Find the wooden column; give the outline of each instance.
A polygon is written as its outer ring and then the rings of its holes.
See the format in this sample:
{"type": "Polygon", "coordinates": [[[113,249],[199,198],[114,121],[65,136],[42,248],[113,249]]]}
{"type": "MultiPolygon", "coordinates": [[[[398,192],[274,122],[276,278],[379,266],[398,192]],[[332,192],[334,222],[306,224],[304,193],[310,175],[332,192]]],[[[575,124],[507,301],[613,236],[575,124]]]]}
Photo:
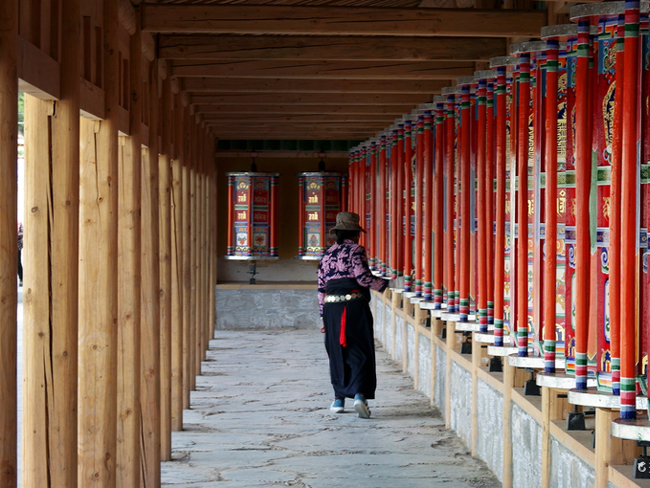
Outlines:
{"type": "Polygon", "coordinates": [[[397,253],[398,231],[401,225],[397,218],[397,213],[399,198],[397,171],[398,158],[397,137],[397,127],[395,126],[391,132],[390,147],[391,152],[390,165],[390,183],[389,187],[390,195],[390,223],[391,227],[390,238],[390,279],[397,280],[397,253]]]}
{"type": "Polygon", "coordinates": [[[478,305],[477,309],[479,325],[481,332],[487,332],[488,327],[487,306],[487,287],[488,277],[487,262],[493,259],[487,254],[488,250],[487,242],[488,238],[488,223],[485,218],[485,207],[489,205],[484,182],[487,177],[486,125],[487,121],[487,74],[479,71],[479,76],[477,93],[478,113],[477,136],[477,164],[478,193],[477,200],[478,230],[478,305]]]}
{"type": "MultiPolygon", "coordinates": [[[[171,190],[170,194],[171,202],[171,273],[172,341],[172,362],[171,366],[172,378],[171,386],[172,392],[172,429],[176,431],[182,430],[183,420],[183,410],[186,405],[186,396],[189,404],[189,397],[185,394],[186,370],[185,353],[187,346],[184,324],[183,303],[183,272],[182,268],[183,232],[182,222],[183,218],[182,162],[179,144],[180,138],[180,105],[177,95],[173,101],[174,110],[170,114],[174,120],[174,145],[173,158],[171,162],[171,190]]],[[[167,90],[162,93],[166,96],[167,90]]],[[[163,101],[163,110],[165,106],[163,101]]]]}
{"type": "Polygon", "coordinates": [[[186,111],[179,96],[177,105],[180,135],[177,141],[182,148],[182,159],[183,163],[182,170],[182,223],[180,227],[182,244],[179,253],[182,280],[183,298],[181,307],[183,316],[183,387],[184,393],[183,408],[187,409],[190,405],[190,393],[193,387],[192,374],[193,376],[194,337],[191,319],[191,225],[190,219],[191,215],[189,149],[186,142],[189,138],[187,131],[188,122],[185,116],[186,111]]]}
{"type": "Polygon", "coordinates": [[[104,2],[103,15],[103,85],[105,100],[105,119],[100,122],[82,121],[81,128],[79,271],[79,412],[78,431],[79,441],[78,482],[80,486],[116,487],[117,380],[117,239],[118,123],[119,51],[117,31],[119,25],[117,2],[104,2]]]}
{"type": "Polygon", "coordinates": [[[518,235],[517,258],[517,291],[516,291],[518,355],[524,357],[528,355],[528,159],[529,143],[530,85],[530,54],[522,52],[519,57],[519,100],[517,110],[518,123],[517,142],[517,215],[518,235]]]}
{"type": "MultiPolygon", "coordinates": [[[[639,20],[640,16],[638,0],[625,0],[625,13],[624,72],[622,130],[621,188],[625,189],[621,199],[621,214],[622,218],[621,233],[621,307],[620,312],[621,364],[620,375],[621,419],[636,419],[635,367],[637,344],[636,340],[637,328],[636,307],[631,305],[637,300],[638,289],[636,285],[639,259],[637,218],[638,214],[637,206],[638,158],[639,133],[638,126],[640,117],[638,112],[639,86],[639,20]]],[[[578,359],[576,354],[576,377],[577,375],[578,359]]]]}
{"type": "Polygon", "coordinates": [[[414,257],[413,263],[414,269],[414,289],[416,297],[422,297],[422,278],[423,262],[422,258],[423,244],[423,204],[424,198],[423,194],[424,186],[423,182],[425,177],[424,174],[424,115],[420,112],[417,116],[416,131],[416,160],[415,179],[414,212],[415,216],[414,257]]]}
{"type": "Polygon", "coordinates": [[[413,200],[411,193],[413,179],[412,162],[413,153],[412,142],[412,122],[409,118],[405,120],[404,137],[404,218],[405,218],[403,251],[404,261],[404,292],[411,292],[413,284],[412,246],[411,225],[411,221],[413,214],[412,204],[413,200]]]}
{"type": "Polygon", "coordinates": [[[24,362],[23,379],[23,434],[22,487],[77,486],[77,353],[79,197],[79,73],[78,52],[72,47],[80,45],[79,26],[80,18],[79,1],[66,1],[62,14],[62,42],[71,48],[61,51],[61,98],[57,103],[41,101],[26,95],[25,106],[25,148],[26,152],[25,181],[26,208],[25,221],[24,256],[29,265],[25,268],[24,325],[23,331],[24,357],[33,359],[24,362]]]}
{"type": "Polygon", "coordinates": [[[142,487],[160,487],[161,435],[162,421],[161,370],[161,343],[169,337],[169,330],[164,330],[161,323],[160,264],[159,208],[158,113],[158,60],[151,60],[147,76],[150,102],[149,119],[149,134],[148,147],[143,149],[141,161],[141,204],[142,214],[141,239],[141,410],[147,414],[142,415],[141,435],[142,445],[142,487]]]}
{"type": "Polygon", "coordinates": [[[471,242],[470,195],[473,189],[470,177],[470,158],[471,154],[470,127],[471,122],[470,103],[470,84],[474,81],[469,79],[462,79],[460,116],[461,120],[458,154],[460,170],[460,218],[457,232],[460,237],[460,278],[459,287],[460,293],[459,310],[460,322],[467,322],[469,313],[470,279],[470,250],[471,242]]]}
{"type": "Polygon", "coordinates": [[[404,226],[403,222],[404,218],[404,205],[403,201],[405,172],[404,161],[404,123],[398,123],[397,146],[397,156],[396,163],[397,183],[396,196],[397,202],[396,225],[395,231],[398,236],[396,247],[396,256],[397,278],[403,277],[404,268],[404,243],[405,239],[403,233],[404,226]]]}
{"type": "Polygon", "coordinates": [[[377,147],[376,143],[373,139],[370,143],[369,189],[370,199],[369,203],[370,217],[370,226],[367,230],[368,234],[368,241],[367,248],[369,260],[369,265],[371,270],[375,270],[377,266],[378,246],[377,247],[378,239],[377,220],[376,204],[378,196],[377,173],[377,147]]]}
{"type": "Polygon", "coordinates": [[[118,206],[118,372],[117,380],[118,396],[118,415],[117,438],[118,449],[117,466],[117,485],[139,487],[141,463],[141,398],[140,394],[141,376],[141,237],[140,233],[142,144],[141,135],[142,103],[142,71],[141,32],[137,25],[134,33],[131,37],[129,68],[129,121],[130,135],[119,137],[118,179],[117,183],[119,199],[118,206]]]}
{"type": "Polygon", "coordinates": [[[189,163],[190,187],[190,222],[189,226],[190,238],[190,267],[189,271],[190,309],[190,319],[192,338],[192,362],[191,389],[195,391],[196,385],[196,377],[200,374],[201,366],[201,333],[197,310],[198,297],[197,290],[197,270],[196,265],[198,252],[197,248],[198,236],[198,203],[199,199],[198,192],[198,164],[196,137],[196,128],[190,108],[186,108],[187,114],[187,121],[189,133],[189,152],[190,156],[189,163]]]}
{"type": "Polygon", "coordinates": [[[217,179],[216,166],[214,161],[214,157],[216,146],[216,141],[211,138],[209,145],[209,156],[210,194],[209,224],[210,234],[210,254],[211,258],[210,271],[210,316],[211,338],[214,337],[214,332],[216,324],[216,297],[217,269],[217,231],[218,227],[217,214],[217,179]]]}
{"type": "Polygon", "coordinates": [[[16,387],[17,335],[17,180],[17,162],[18,94],[17,65],[18,51],[18,0],[4,1],[0,13],[0,104],[0,204],[0,396],[2,403],[0,410],[0,487],[5,488],[14,488],[17,483],[17,391],[16,387]]]}
{"type": "Polygon", "coordinates": [[[433,227],[435,236],[434,241],[434,274],[433,291],[434,307],[439,310],[442,306],[442,302],[444,274],[444,247],[443,243],[444,231],[444,173],[443,175],[444,153],[444,97],[435,97],[436,106],[435,125],[435,152],[434,165],[435,169],[434,182],[434,206],[433,227]]]}
{"type": "Polygon", "coordinates": [[[543,308],[544,334],[543,338],[545,366],[545,373],[555,373],[556,310],[557,252],[556,247],[557,237],[557,158],[557,121],[558,91],[558,62],[559,40],[547,38],[546,85],[544,167],[546,178],[545,210],[546,226],[546,247],[544,269],[544,291],[543,308]]]}
{"type": "Polygon", "coordinates": [[[432,243],[432,224],[434,207],[433,188],[433,182],[434,178],[433,165],[434,158],[433,149],[432,116],[431,107],[428,103],[427,108],[424,113],[424,166],[423,170],[424,176],[424,186],[423,233],[424,253],[423,264],[424,268],[423,275],[422,293],[425,301],[431,301],[433,292],[432,277],[433,268],[432,243]]]}
{"type": "MultiPolygon", "coordinates": [[[[161,409],[160,413],[161,421],[161,459],[166,461],[171,460],[172,400],[172,382],[174,375],[172,368],[172,356],[174,348],[178,346],[174,341],[172,325],[172,255],[171,226],[172,222],[171,201],[171,168],[170,164],[171,146],[171,128],[172,122],[170,81],[168,75],[162,83],[162,96],[159,103],[161,108],[161,144],[158,162],[159,167],[158,172],[159,179],[158,190],[159,211],[158,215],[159,235],[159,249],[160,331],[160,347],[161,409]]],[[[166,68],[166,61],[159,61],[166,68]]]]}
{"type": "Polygon", "coordinates": [[[455,167],[455,110],[454,106],[455,100],[455,95],[451,93],[447,95],[446,111],[444,149],[444,153],[445,157],[444,161],[445,167],[444,173],[447,177],[446,184],[446,209],[445,244],[444,251],[446,256],[445,271],[445,283],[447,290],[447,311],[450,313],[456,312],[456,289],[454,259],[454,222],[455,216],[454,203],[455,199],[454,195],[455,183],[454,179],[455,167]]]}
{"type": "MultiPolygon", "coordinates": [[[[575,125],[576,143],[576,230],[577,238],[576,242],[575,333],[575,365],[576,389],[587,389],[587,353],[589,310],[590,264],[590,230],[589,197],[591,182],[591,139],[589,131],[590,124],[589,119],[589,47],[590,27],[589,18],[579,20],[578,41],[578,49],[576,73],[576,108],[575,125]]],[[[636,188],[636,179],[632,185],[636,188]]]]}

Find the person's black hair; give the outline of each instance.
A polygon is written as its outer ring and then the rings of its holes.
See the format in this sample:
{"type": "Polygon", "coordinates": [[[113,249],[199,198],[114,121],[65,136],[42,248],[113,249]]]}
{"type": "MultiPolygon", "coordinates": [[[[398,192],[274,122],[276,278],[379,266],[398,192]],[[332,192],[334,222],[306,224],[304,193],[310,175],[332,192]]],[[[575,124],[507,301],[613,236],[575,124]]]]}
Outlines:
{"type": "Polygon", "coordinates": [[[345,239],[352,239],[360,235],[360,231],[354,230],[335,230],[336,237],[336,241],[338,245],[343,243],[345,239]]]}

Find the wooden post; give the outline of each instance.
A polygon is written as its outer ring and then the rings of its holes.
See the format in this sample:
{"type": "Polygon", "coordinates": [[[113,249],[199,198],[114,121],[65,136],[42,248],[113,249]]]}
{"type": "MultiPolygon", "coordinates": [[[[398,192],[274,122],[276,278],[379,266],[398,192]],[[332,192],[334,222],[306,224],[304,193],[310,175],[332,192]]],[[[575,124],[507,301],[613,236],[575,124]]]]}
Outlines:
{"type": "Polygon", "coordinates": [[[621,256],[620,252],[621,238],[621,202],[622,190],[621,186],[622,158],[621,134],[622,124],[624,82],[624,70],[625,18],[620,14],[617,32],[616,72],[615,79],[616,86],[615,95],[612,141],[611,186],[610,190],[611,200],[610,233],[609,263],[610,281],[609,305],[610,315],[611,370],[612,376],[612,395],[620,395],[620,374],[621,300],[620,293],[621,281],[621,256]]]}
{"type": "Polygon", "coordinates": [[[611,485],[609,483],[609,467],[613,465],[620,465],[622,464],[633,465],[638,449],[635,441],[622,439],[612,436],[612,423],[619,416],[619,412],[604,408],[595,408],[595,464],[594,469],[595,473],[595,488],[606,488],[611,485]]]}
{"type": "Polygon", "coordinates": [[[103,86],[105,98],[105,119],[100,122],[82,121],[81,128],[79,271],[79,362],[78,485],[111,488],[116,486],[117,380],[117,249],[117,234],[118,128],[119,48],[117,31],[119,26],[117,2],[104,2],[103,15],[103,86]]]}
{"type": "Polygon", "coordinates": [[[414,243],[414,289],[416,297],[422,297],[422,272],[423,266],[422,259],[423,243],[422,239],[423,231],[423,206],[424,154],[424,115],[420,112],[417,116],[416,131],[416,165],[414,178],[415,182],[414,208],[415,218],[414,243]]]}
{"type": "Polygon", "coordinates": [[[387,208],[386,203],[386,168],[387,160],[386,135],[380,136],[379,155],[379,181],[377,187],[378,192],[377,205],[377,215],[379,219],[378,228],[378,256],[377,267],[382,276],[386,276],[387,262],[387,244],[386,221],[387,208]]]}
{"type": "Polygon", "coordinates": [[[210,337],[213,338],[216,324],[216,297],[217,271],[217,212],[217,183],[216,168],[214,162],[214,157],[216,144],[214,140],[211,140],[209,145],[210,181],[210,198],[209,220],[210,238],[211,242],[210,253],[211,259],[209,288],[210,300],[210,323],[211,333],[210,337]]]}
{"type": "Polygon", "coordinates": [[[404,131],[404,213],[405,218],[403,251],[404,261],[404,292],[411,292],[413,283],[412,278],[413,273],[411,223],[413,212],[412,204],[413,200],[411,192],[413,182],[412,159],[413,155],[412,142],[412,123],[410,119],[406,119],[404,131]]]}
{"type": "Polygon", "coordinates": [[[405,176],[404,157],[404,124],[399,122],[397,132],[397,148],[396,171],[397,176],[396,185],[396,191],[397,207],[395,231],[398,236],[395,252],[396,256],[397,278],[403,277],[404,268],[404,243],[405,239],[403,234],[404,206],[403,200],[404,196],[404,180],[405,176]]]}
{"type": "Polygon", "coordinates": [[[159,233],[159,261],[160,265],[159,276],[160,304],[160,347],[161,409],[160,413],[161,421],[161,459],[165,461],[171,460],[172,402],[172,382],[175,376],[172,367],[172,356],[174,348],[178,346],[174,341],[172,323],[172,253],[171,230],[172,219],[171,204],[171,168],[170,164],[171,146],[171,126],[172,120],[171,103],[170,80],[168,76],[162,83],[162,96],[160,101],[161,113],[161,142],[160,155],[158,159],[159,169],[159,213],[158,217],[159,233]]]}
{"type": "Polygon", "coordinates": [[[190,291],[191,283],[191,223],[190,219],[191,215],[189,153],[186,146],[187,134],[187,121],[185,115],[185,110],[179,97],[177,104],[180,131],[179,144],[182,148],[183,165],[182,170],[182,217],[181,234],[182,244],[179,255],[181,263],[183,298],[182,306],[184,339],[183,344],[183,387],[184,393],[183,406],[184,410],[190,407],[190,393],[193,387],[192,377],[194,370],[193,366],[194,338],[193,329],[191,321],[191,295],[190,291]]]}
{"type": "Polygon", "coordinates": [[[487,318],[489,326],[494,323],[494,299],[495,291],[494,287],[495,265],[494,232],[493,228],[495,220],[494,190],[495,172],[495,145],[496,139],[494,127],[495,123],[495,100],[494,96],[496,83],[494,71],[487,80],[486,121],[486,174],[484,183],[486,203],[484,211],[484,218],[487,226],[486,231],[486,252],[487,260],[486,264],[487,272],[486,296],[487,310],[487,318]]]}
{"type": "Polygon", "coordinates": [[[621,304],[620,316],[621,330],[621,371],[620,375],[621,419],[636,419],[636,399],[635,368],[637,344],[636,339],[636,307],[631,305],[637,301],[637,289],[635,285],[638,262],[638,238],[636,201],[637,197],[637,178],[639,133],[638,129],[639,117],[638,111],[639,73],[639,20],[640,16],[638,0],[625,0],[625,26],[624,65],[625,81],[623,89],[622,140],[622,169],[621,188],[625,189],[622,194],[621,207],[622,222],[621,231],[621,304]]]}
{"type": "Polygon", "coordinates": [[[447,95],[446,109],[445,132],[444,146],[445,144],[445,173],[447,177],[446,186],[446,227],[445,231],[446,235],[444,252],[446,256],[445,271],[445,283],[447,290],[447,310],[450,314],[456,311],[455,305],[456,291],[454,259],[454,192],[455,184],[454,180],[455,168],[455,96],[452,92],[447,95]]]}
{"type": "Polygon", "coordinates": [[[390,224],[391,228],[390,239],[390,265],[388,269],[390,270],[390,279],[396,280],[398,276],[397,271],[397,253],[398,231],[401,225],[397,217],[398,211],[399,193],[398,189],[397,168],[398,163],[397,130],[396,125],[391,132],[390,147],[391,151],[390,164],[391,171],[389,176],[390,180],[389,188],[390,196],[390,224]]]}
{"type": "Polygon", "coordinates": [[[26,166],[25,170],[26,208],[31,210],[25,214],[25,260],[30,264],[25,269],[24,325],[23,338],[25,358],[34,358],[25,362],[23,373],[23,458],[22,487],[77,486],[77,384],[78,288],[79,186],[79,71],[78,55],[80,14],[78,1],[69,1],[62,12],[62,38],[64,45],[72,47],[61,52],[61,96],[54,111],[52,102],[43,102],[26,95],[26,166]]]}
{"type": "Polygon", "coordinates": [[[370,142],[370,149],[369,184],[368,189],[370,198],[369,202],[370,220],[370,224],[367,230],[368,234],[368,243],[367,247],[369,259],[369,265],[371,270],[375,270],[377,262],[377,243],[378,241],[377,218],[376,206],[378,190],[377,185],[377,150],[376,143],[374,140],[370,142]]]}
{"type": "MultiPolygon", "coordinates": [[[[174,102],[173,118],[175,123],[174,132],[174,153],[171,165],[171,211],[172,215],[171,230],[171,266],[172,280],[171,284],[172,330],[172,363],[171,367],[172,377],[172,430],[177,431],[182,430],[183,420],[183,410],[189,402],[189,398],[185,393],[186,374],[187,375],[185,358],[187,346],[186,331],[184,324],[183,273],[182,263],[183,257],[183,186],[182,155],[180,151],[181,109],[176,96],[174,102]]],[[[165,89],[164,96],[172,94],[165,89]]]]}
{"type": "Polygon", "coordinates": [[[142,147],[141,130],[142,108],[142,64],[141,31],[137,25],[135,31],[131,37],[129,67],[129,116],[130,136],[120,136],[118,183],[118,335],[118,369],[117,386],[118,390],[117,465],[117,485],[139,487],[141,478],[141,398],[140,394],[141,378],[141,222],[141,183],[142,147]]]}
{"type": "Polygon", "coordinates": [[[434,305],[435,309],[441,309],[442,303],[444,272],[443,258],[444,248],[443,240],[444,232],[444,182],[443,167],[444,161],[443,157],[444,127],[444,97],[436,97],[435,142],[434,213],[433,227],[435,236],[434,243],[434,276],[433,291],[434,305]]]}
{"type": "Polygon", "coordinates": [[[197,128],[193,122],[193,118],[189,108],[186,108],[189,134],[189,139],[188,137],[190,158],[189,163],[190,185],[190,222],[189,226],[190,236],[190,267],[189,271],[190,307],[190,320],[192,335],[192,362],[191,389],[195,391],[196,385],[196,377],[200,374],[201,368],[201,333],[197,309],[198,304],[197,283],[197,267],[196,267],[198,252],[197,246],[198,240],[198,225],[199,221],[197,208],[199,199],[198,190],[198,171],[199,161],[197,155],[196,132],[197,128]]]}
{"type": "MultiPolygon", "coordinates": [[[[588,18],[583,18],[579,20],[578,41],[578,49],[576,75],[576,120],[575,125],[576,143],[576,235],[576,287],[575,334],[576,350],[575,365],[576,389],[587,389],[587,354],[589,307],[590,253],[590,232],[589,195],[591,183],[591,140],[589,132],[589,88],[590,84],[588,78],[590,23],[588,18]]],[[[636,179],[632,185],[636,188],[636,179]]]]}
{"type": "Polygon", "coordinates": [[[488,226],[484,210],[488,203],[486,196],[486,190],[484,182],[486,178],[486,161],[487,157],[486,150],[487,86],[487,79],[481,71],[481,76],[478,82],[477,98],[478,106],[477,145],[477,162],[478,196],[477,200],[478,220],[478,303],[477,309],[479,325],[481,332],[487,332],[488,327],[487,306],[487,262],[492,259],[487,253],[488,226]]]}
{"type": "Polygon", "coordinates": [[[423,170],[424,176],[424,211],[423,219],[424,265],[422,292],[425,301],[431,301],[433,292],[432,277],[433,268],[432,243],[432,229],[434,205],[433,188],[434,173],[433,168],[433,161],[434,157],[433,150],[432,115],[431,110],[429,109],[424,111],[424,166],[423,170]]]}
{"type": "Polygon", "coordinates": [[[15,488],[17,483],[17,373],[16,369],[17,351],[17,175],[18,80],[17,75],[18,51],[18,0],[7,0],[0,11],[0,63],[3,67],[0,71],[0,109],[2,129],[0,131],[0,396],[3,405],[0,409],[0,486],[4,488],[15,488]]]}
{"type": "Polygon", "coordinates": [[[160,242],[159,229],[158,124],[158,63],[155,59],[150,65],[147,75],[150,101],[149,134],[148,148],[143,149],[141,160],[141,204],[142,214],[141,237],[141,372],[141,408],[146,414],[142,415],[141,435],[142,443],[142,487],[160,487],[161,435],[162,424],[161,365],[161,345],[169,336],[169,331],[162,328],[160,313],[160,242]]]}
{"type": "Polygon", "coordinates": [[[473,189],[470,179],[470,153],[471,149],[470,136],[470,80],[461,80],[465,82],[461,87],[460,132],[460,144],[458,149],[460,172],[460,216],[457,233],[460,237],[460,278],[459,289],[460,293],[459,310],[460,322],[467,322],[469,313],[470,275],[470,233],[471,226],[470,217],[470,195],[473,189]]]}
{"type": "Polygon", "coordinates": [[[556,308],[557,254],[556,246],[557,238],[557,123],[558,89],[558,59],[559,43],[558,39],[548,38],[547,42],[546,81],[546,94],[544,146],[544,169],[546,176],[545,210],[546,226],[546,247],[544,267],[544,293],[543,302],[544,312],[543,316],[544,328],[543,340],[545,373],[555,373],[556,308]]]}

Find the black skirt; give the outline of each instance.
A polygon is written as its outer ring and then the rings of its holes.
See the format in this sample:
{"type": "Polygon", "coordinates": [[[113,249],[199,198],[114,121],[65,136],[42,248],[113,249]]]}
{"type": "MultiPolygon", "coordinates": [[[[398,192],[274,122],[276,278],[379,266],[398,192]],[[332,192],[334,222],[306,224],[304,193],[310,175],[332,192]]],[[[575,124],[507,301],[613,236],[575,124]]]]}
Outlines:
{"type": "Polygon", "coordinates": [[[325,303],[323,310],[323,319],[325,327],[325,345],[329,358],[331,382],[337,398],[353,398],[358,393],[362,394],[367,399],[375,399],[376,375],[374,342],[373,319],[369,306],[370,293],[368,288],[360,286],[355,279],[338,279],[328,281],[326,285],[326,295],[344,295],[355,291],[363,293],[364,298],[343,302],[325,303]]]}

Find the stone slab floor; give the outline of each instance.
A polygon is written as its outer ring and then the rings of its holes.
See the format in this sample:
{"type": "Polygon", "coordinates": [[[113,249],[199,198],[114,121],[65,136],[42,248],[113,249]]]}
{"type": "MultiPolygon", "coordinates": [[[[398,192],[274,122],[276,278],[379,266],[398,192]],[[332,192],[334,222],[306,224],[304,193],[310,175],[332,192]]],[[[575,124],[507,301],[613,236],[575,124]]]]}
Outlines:
{"type": "Polygon", "coordinates": [[[197,390],[191,395],[191,409],[184,412],[184,431],[173,433],[173,461],[162,463],[162,486],[185,488],[253,488],[286,486],[304,488],[362,488],[476,487],[491,488],[502,486],[483,462],[469,456],[467,448],[453,432],[444,428],[444,422],[430,405],[428,397],[413,389],[412,382],[380,347],[377,351],[378,388],[375,400],[370,402],[372,419],[359,419],[349,403],[344,414],[333,414],[328,410],[333,396],[329,380],[327,359],[320,330],[217,331],[197,381],[197,390]]]}

